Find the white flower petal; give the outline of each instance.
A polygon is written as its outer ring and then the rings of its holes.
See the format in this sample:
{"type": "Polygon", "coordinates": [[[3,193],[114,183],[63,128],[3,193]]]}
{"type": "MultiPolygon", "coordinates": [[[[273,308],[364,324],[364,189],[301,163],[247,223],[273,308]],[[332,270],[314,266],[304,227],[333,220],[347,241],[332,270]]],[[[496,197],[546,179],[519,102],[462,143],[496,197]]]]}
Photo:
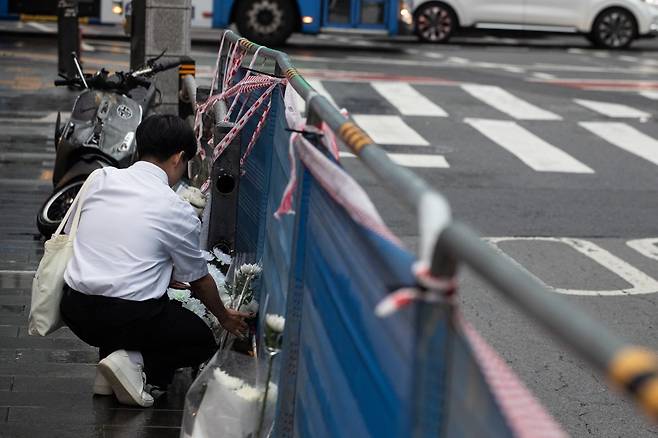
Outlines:
{"type": "Polygon", "coordinates": [[[230,265],[232,261],[232,257],[229,255],[224,253],[220,250],[218,248],[214,248],[212,252],[216,258],[219,262],[225,265],[230,265]]]}
{"type": "Polygon", "coordinates": [[[236,390],[240,388],[244,385],[244,381],[236,377],[231,376],[221,369],[217,368],[213,372],[215,379],[221,384],[227,388],[232,390],[236,390]]]}
{"type": "Polygon", "coordinates": [[[283,333],[285,325],[285,318],[279,315],[275,314],[267,314],[265,320],[267,326],[273,331],[279,333],[283,333]]]}
{"type": "Polygon", "coordinates": [[[248,401],[256,401],[260,400],[262,396],[261,391],[247,384],[245,384],[235,392],[236,394],[242,398],[248,401]]]}

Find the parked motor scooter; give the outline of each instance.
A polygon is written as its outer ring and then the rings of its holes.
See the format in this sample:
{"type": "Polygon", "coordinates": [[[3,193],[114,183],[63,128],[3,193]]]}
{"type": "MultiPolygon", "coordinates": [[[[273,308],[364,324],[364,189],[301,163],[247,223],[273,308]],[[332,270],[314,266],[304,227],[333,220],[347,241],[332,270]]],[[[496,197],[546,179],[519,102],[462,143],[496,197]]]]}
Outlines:
{"type": "Polygon", "coordinates": [[[63,126],[58,113],[55,130],[55,140],[56,154],[53,175],[53,191],[37,214],[37,227],[47,239],[57,228],[88,175],[96,169],[108,166],[123,168],[130,166],[137,159],[135,133],[137,126],[153,109],[156,97],[159,93],[152,79],[155,74],[179,66],[181,61],[156,62],[164,53],[149,60],[144,67],[134,71],[109,73],[104,68],[93,75],[84,75],[76,56],[72,54],[78,73],[77,77],[56,80],[55,85],[82,89],[73,106],[70,118],[63,126]]]}

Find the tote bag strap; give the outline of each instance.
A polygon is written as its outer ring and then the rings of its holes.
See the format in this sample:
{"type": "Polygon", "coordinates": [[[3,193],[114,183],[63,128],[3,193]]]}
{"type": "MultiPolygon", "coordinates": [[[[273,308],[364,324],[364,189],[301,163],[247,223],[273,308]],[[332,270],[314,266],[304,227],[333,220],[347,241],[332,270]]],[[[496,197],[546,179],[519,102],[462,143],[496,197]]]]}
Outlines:
{"type": "MultiPolygon", "coordinates": [[[[60,224],[53,235],[53,237],[60,235],[70,217],[71,213],[81,201],[97,173],[101,169],[97,169],[88,176],[65,215],[60,224]]],[[[78,224],[82,208],[81,204],[75,212],[75,213],[69,235],[74,237],[77,232],[78,224]]]]}

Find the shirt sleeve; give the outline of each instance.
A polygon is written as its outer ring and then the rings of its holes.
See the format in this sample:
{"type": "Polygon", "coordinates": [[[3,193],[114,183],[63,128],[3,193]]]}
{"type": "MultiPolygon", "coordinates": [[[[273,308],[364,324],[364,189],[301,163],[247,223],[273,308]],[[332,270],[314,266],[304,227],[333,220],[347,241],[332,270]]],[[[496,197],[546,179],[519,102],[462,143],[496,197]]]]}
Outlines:
{"type": "Polygon", "coordinates": [[[173,273],[173,279],[182,282],[188,282],[197,280],[204,276],[208,273],[207,263],[201,252],[199,243],[200,239],[200,222],[197,220],[193,229],[182,235],[175,236],[169,247],[174,268],[173,273]]]}

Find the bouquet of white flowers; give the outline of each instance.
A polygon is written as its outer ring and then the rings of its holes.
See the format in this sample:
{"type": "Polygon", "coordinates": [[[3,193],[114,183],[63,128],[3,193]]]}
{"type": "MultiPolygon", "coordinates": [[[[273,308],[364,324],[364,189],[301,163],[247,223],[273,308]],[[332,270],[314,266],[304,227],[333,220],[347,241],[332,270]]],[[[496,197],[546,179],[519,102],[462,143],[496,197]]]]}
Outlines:
{"type": "MultiPolygon", "coordinates": [[[[232,257],[215,247],[212,252],[202,251],[208,265],[208,271],[215,281],[219,295],[225,307],[235,309],[254,312],[258,311],[258,303],[253,299],[254,291],[253,281],[261,274],[262,270],[261,265],[250,263],[240,263],[236,269],[236,264],[245,259],[245,255],[237,255],[234,262],[232,257]],[[232,278],[231,282],[227,282],[227,277],[232,278]]],[[[205,321],[211,329],[217,342],[220,342],[222,335],[224,331],[216,317],[208,311],[201,301],[191,295],[190,290],[183,290],[170,288],[166,291],[170,299],[180,301],[184,307],[190,310],[205,321]]]]}
{"type": "Polygon", "coordinates": [[[183,421],[183,436],[194,438],[208,438],[214,436],[232,438],[259,437],[257,429],[262,423],[259,418],[261,414],[260,406],[266,404],[273,407],[278,395],[278,387],[270,382],[265,390],[265,384],[258,384],[258,365],[254,358],[231,351],[219,352],[197,379],[188,393],[186,407],[186,415],[183,421]],[[193,399],[199,400],[198,405],[190,405],[193,399]]]}

